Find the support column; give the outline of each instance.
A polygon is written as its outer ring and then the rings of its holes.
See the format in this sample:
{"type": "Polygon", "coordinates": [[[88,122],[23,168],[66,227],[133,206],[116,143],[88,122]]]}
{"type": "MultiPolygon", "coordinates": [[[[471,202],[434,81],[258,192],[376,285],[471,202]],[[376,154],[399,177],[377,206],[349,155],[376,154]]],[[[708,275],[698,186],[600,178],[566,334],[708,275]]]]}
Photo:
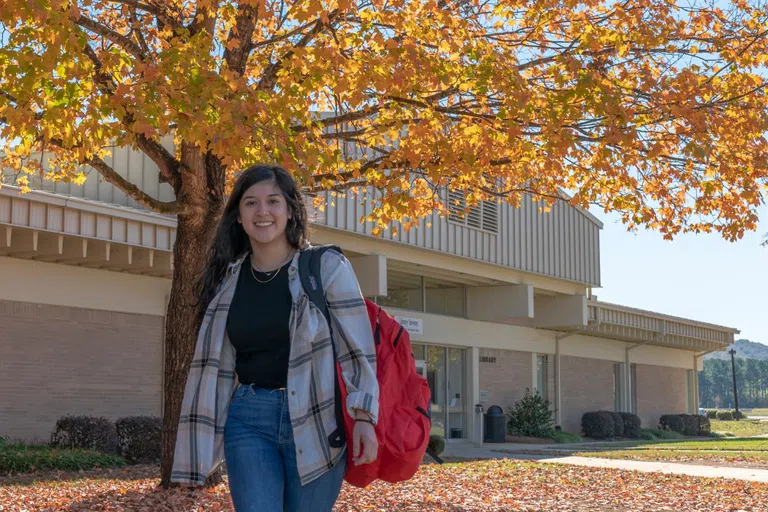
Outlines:
{"type": "Polygon", "coordinates": [[[630,349],[629,347],[625,349],[625,361],[623,366],[624,388],[624,403],[622,404],[624,412],[632,412],[631,395],[631,368],[630,357],[629,353],[630,349]]]}
{"type": "Polygon", "coordinates": [[[469,421],[467,421],[468,433],[467,439],[471,441],[476,446],[482,446],[482,418],[475,410],[475,406],[480,403],[479,364],[479,348],[473,347],[467,350],[467,356],[468,360],[467,369],[467,392],[469,399],[467,402],[467,412],[469,421]]]}

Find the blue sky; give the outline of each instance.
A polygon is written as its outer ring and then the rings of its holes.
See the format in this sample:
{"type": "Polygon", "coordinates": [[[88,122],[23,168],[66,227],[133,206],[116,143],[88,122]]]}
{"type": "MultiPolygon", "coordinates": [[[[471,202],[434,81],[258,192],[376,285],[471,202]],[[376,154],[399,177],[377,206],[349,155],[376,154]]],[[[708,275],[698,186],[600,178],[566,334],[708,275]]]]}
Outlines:
{"type": "Polygon", "coordinates": [[[666,242],[659,233],[648,231],[628,232],[616,216],[597,211],[592,212],[605,223],[601,235],[601,272],[602,288],[593,290],[600,300],[737,328],[742,331],[737,337],[768,344],[768,248],[760,245],[768,229],[768,205],[758,210],[761,222],[757,232],[747,234],[738,242],[727,242],[717,234],[688,234],[666,242]]]}

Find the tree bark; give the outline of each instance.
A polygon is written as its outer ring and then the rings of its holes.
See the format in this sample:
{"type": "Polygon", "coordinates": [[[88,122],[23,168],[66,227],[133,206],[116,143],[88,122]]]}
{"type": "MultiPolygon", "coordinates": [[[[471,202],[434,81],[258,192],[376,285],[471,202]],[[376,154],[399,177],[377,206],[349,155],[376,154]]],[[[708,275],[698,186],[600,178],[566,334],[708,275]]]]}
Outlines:
{"type": "Polygon", "coordinates": [[[208,248],[218,222],[223,198],[223,175],[220,183],[209,184],[210,170],[216,175],[216,163],[208,159],[195,148],[182,145],[182,161],[184,165],[181,188],[176,198],[183,206],[183,211],[178,216],[177,235],[173,250],[174,259],[173,278],[166,319],[164,374],[164,405],[162,443],[161,486],[169,488],[179,418],[187,376],[193,355],[200,323],[197,316],[199,298],[198,281],[203,269],[208,248]]]}

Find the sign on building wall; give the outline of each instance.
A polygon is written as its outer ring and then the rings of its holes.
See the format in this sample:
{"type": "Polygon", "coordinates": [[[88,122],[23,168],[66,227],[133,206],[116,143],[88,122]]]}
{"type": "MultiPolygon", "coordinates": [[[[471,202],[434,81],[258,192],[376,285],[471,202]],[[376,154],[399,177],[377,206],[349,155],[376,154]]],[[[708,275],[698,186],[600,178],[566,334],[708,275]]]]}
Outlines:
{"type": "Polygon", "coordinates": [[[423,334],[423,319],[419,318],[406,317],[397,315],[395,315],[396,321],[400,323],[406,330],[410,334],[423,334]]]}
{"type": "Polygon", "coordinates": [[[483,403],[488,402],[488,390],[480,390],[479,395],[479,399],[480,403],[483,403]]]}

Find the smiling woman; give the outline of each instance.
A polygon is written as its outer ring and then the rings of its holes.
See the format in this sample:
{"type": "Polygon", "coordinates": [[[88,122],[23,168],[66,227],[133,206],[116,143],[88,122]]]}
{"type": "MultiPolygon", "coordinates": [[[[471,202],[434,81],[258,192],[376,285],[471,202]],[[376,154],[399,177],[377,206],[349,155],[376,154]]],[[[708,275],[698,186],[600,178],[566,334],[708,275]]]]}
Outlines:
{"type": "Polygon", "coordinates": [[[379,446],[374,428],[378,415],[378,388],[373,337],[360,286],[348,260],[338,252],[322,258],[320,276],[328,303],[343,304],[343,313],[332,313],[333,330],[320,312],[310,307],[298,275],[299,253],[308,247],[306,208],[292,175],[278,166],[255,165],[243,171],[234,186],[211,246],[200,286],[199,310],[201,325],[182,404],[171,479],[182,484],[202,484],[225,458],[233,502],[237,511],[270,511],[331,510],[339,493],[348,461],[356,465],[374,462],[379,446]],[[349,443],[355,450],[347,458],[346,445],[333,443],[337,431],[335,383],[337,361],[348,389],[345,407],[355,423],[349,443]]]}

